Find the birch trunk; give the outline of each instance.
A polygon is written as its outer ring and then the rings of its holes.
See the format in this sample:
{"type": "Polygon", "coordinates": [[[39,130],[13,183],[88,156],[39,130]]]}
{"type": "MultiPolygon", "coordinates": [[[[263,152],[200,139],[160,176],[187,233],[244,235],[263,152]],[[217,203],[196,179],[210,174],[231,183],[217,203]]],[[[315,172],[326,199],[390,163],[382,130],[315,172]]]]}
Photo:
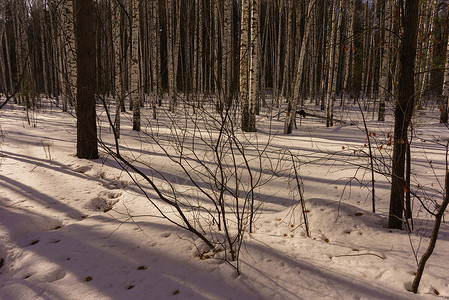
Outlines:
{"type": "Polygon", "coordinates": [[[428,30],[424,31],[425,37],[424,58],[422,70],[421,70],[423,74],[423,78],[421,82],[417,81],[422,85],[418,86],[420,95],[418,100],[421,102],[423,98],[430,80],[430,71],[434,49],[433,41],[432,37],[434,37],[434,31],[436,24],[437,15],[438,13],[437,8],[438,0],[432,0],[430,9],[429,10],[430,15],[429,18],[428,30]]]}
{"type": "Polygon", "coordinates": [[[46,45],[45,32],[45,4],[44,0],[41,0],[39,9],[40,19],[40,26],[41,48],[42,70],[43,81],[43,85],[44,93],[47,97],[49,95],[48,88],[48,84],[47,65],[48,63],[46,54],[46,50],[45,43],[46,45]]]}
{"type": "Polygon", "coordinates": [[[316,0],[310,0],[308,4],[306,17],[304,34],[302,40],[298,64],[298,67],[296,71],[293,99],[289,104],[287,108],[286,118],[284,124],[284,133],[288,134],[292,133],[293,126],[296,118],[296,108],[298,99],[299,99],[302,80],[305,67],[305,63],[306,53],[311,22],[308,21],[312,13],[312,10],[316,0]]]}
{"type": "MultiPolygon", "coordinates": [[[[197,0],[197,5],[197,34],[196,69],[195,71],[196,73],[195,87],[198,103],[200,107],[201,105],[204,92],[203,71],[203,56],[205,53],[204,49],[203,28],[203,6],[202,1],[197,0]]],[[[218,47],[218,45],[215,46],[218,47]]]]}
{"type": "Polygon", "coordinates": [[[379,106],[378,121],[385,121],[385,108],[386,102],[389,98],[388,84],[390,73],[390,54],[391,50],[390,35],[392,16],[392,5],[391,0],[386,0],[385,2],[384,15],[384,23],[382,31],[383,31],[382,46],[383,53],[381,57],[381,68],[380,72],[379,93],[379,106]]]}
{"type": "Polygon", "coordinates": [[[9,93],[12,93],[14,89],[13,80],[12,69],[11,65],[12,65],[11,61],[11,57],[9,49],[10,49],[9,44],[9,39],[6,31],[4,32],[4,36],[5,48],[7,49],[6,54],[6,61],[9,77],[9,93]]]}
{"type": "Polygon", "coordinates": [[[371,44],[371,29],[369,9],[369,1],[366,0],[364,10],[364,26],[363,45],[364,49],[363,54],[363,71],[362,84],[361,89],[365,97],[366,96],[368,87],[369,79],[370,74],[369,73],[370,62],[371,44]]]}
{"type": "Polygon", "coordinates": [[[233,18],[233,0],[224,0],[223,25],[223,54],[222,61],[223,91],[224,101],[228,107],[231,105],[232,101],[231,91],[233,79],[232,72],[233,50],[232,28],[233,18]]]}
{"type": "Polygon", "coordinates": [[[121,22],[121,18],[120,18],[122,6],[120,2],[122,0],[115,0],[114,5],[111,0],[112,9],[111,7],[112,15],[112,39],[114,56],[114,89],[113,93],[116,104],[115,117],[114,124],[116,132],[117,138],[120,138],[120,114],[123,100],[122,95],[122,86],[121,67],[121,63],[122,59],[120,26],[121,22]]]}
{"type": "Polygon", "coordinates": [[[133,130],[137,131],[141,131],[140,108],[140,85],[139,81],[140,77],[139,70],[139,8],[139,0],[132,0],[132,10],[131,15],[132,19],[131,32],[131,63],[130,70],[131,74],[130,83],[130,102],[132,103],[133,113],[133,130]]]}
{"type": "Polygon", "coordinates": [[[256,106],[258,101],[257,96],[258,98],[259,83],[258,79],[259,75],[259,11],[259,0],[251,0],[250,7],[250,38],[249,77],[249,85],[248,89],[249,93],[249,105],[248,109],[249,113],[248,119],[248,123],[245,131],[252,132],[256,132],[256,106]]]}
{"type": "Polygon", "coordinates": [[[281,101],[282,96],[280,93],[280,87],[282,83],[281,62],[281,52],[282,30],[282,23],[284,8],[283,0],[279,0],[278,7],[279,12],[278,16],[277,39],[275,50],[275,56],[274,54],[275,62],[275,74],[273,86],[274,91],[273,92],[274,96],[276,100],[278,109],[279,109],[278,114],[278,121],[281,114],[282,106],[282,99],[281,101]]]}
{"type": "MultiPolygon", "coordinates": [[[[213,74],[214,92],[216,97],[215,102],[218,111],[222,111],[224,103],[224,100],[222,96],[222,89],[220,77],[220,71],[222,71],[219,62],[220,59],[219,54],[219,46],[220,44],[219,39],[220,35],[219,33],[222,28],[220,25],[222,21],[220,1],[213,1],[214,15],[214,21],[213,52],[213,74]]],[[[197,67],[198,65],[197,60],[199,59],[198,50],[199,39],[198,36],[198,29],[199,25],[198,22],[195,25],[195,37],[194,41],[195,45],[194,57],[195,61],[194,65],[194,69],[195,75],[197,72],[197,67]]],[[[196,3],[195,8],[195,15],[197,16],[198,8],[196,3]]],[[[197,92],[196,84],[195,82],[195,91],[197,92]]],[[[195,18],[199,19],[198,17],[195,18]]]]}
{"type": "Polygon", "coordinates": [[[76,96],[77,69],[76,54],[76,49],[74,29],[74,0],[65,0],[63,8],[64,32],[64,44],[67,62],[67,75],[65,93],[69,103],[76,106],[75,102],[76,96]]]}
{"type": "Polygon", "coordinates": [[[62,104],[62,109],[65,113],[68,109],[68,99],[66,91],[67,85],[67,80],[66,63],[63,63],[66,61],[65,48],[63,41],[64,39],[64,30],[55,18],[53,21],[54,27],[54,32],[56,36],[56,55],[57,75],[59,83],[57,86],[57,95],[60,96],[62,104]]]}
{"type": "Polygon", "coordinates": [[[169,111],[174,111],[174,104],[175,100],[174,89],[173,84],[174,86],[174,63],[173,59],[174,55],[174,40],[173,33],[174,35],[173,12],[173,2],[177,0],[167,0],[165,5],[166,13],[166,17],[167,51],[167,62],[168,84],[169,106],[169,111]]]}
{"type": "MultiPolygon", "coordinates": [[[[320,83],[321,81],[320,92],[320,109],[324,111],[326,107],[325,98],[327,90],[328,80],[328,73],[327,71],[329,67],[329,47],[327,47],[327,42],[329,39],[329,35],[330,31],[327,23],[329,23],[327,15],[328,15],[328,7],[327,9],[328,4],[325,2],[321,2],[322,20],[322,43],[321,41],[322,62],[320,83]]],[[[329,4],[332,5],[332,3],[329,4]]]]}
{"type": "Polygon", "coordinates": [[[158,15],[158,0],[151,0],[151,9],[150,32],[150,47],[151,73],[152,81],[151,79],[152,89],[151,87],[152,93],[152,101],[153,115],[153,119],[157,119],[157,106],[159,93],[158,90],[158,76],[159,78],[158,67],[159,60],[158,53],[158,45],[157,41],[158,29],[157,25],[158,15]]]}
{"type": "Polygon", "coordinates": [[[344,86],[342,94],[342,99],[341,104],[342,110],[344,110],[345,102],[345,94],[346,92],[351,100],[351,72],[354,68],[351,68],[351,57],[354,62],[354,54],[353,56],[354,48],[354,34],[355,12],[355,0],[350,0],[349,2],[348,15],[347,13],[348,19],[348,25],[347,29],[346,34],[347,47],[345,47],[345,65],[344,69],[345,71],[344,82],[344,86]]]}
{"type": "Polygon", "coordinates": [[[168,71],[169,93],[169,110],[173,113],[176,104],[177,82],[177,67],[178,63],[179,43],[180,13],[180,1],[176,0],[167,0],[166,5],[166,12],[167,34],[167,67],[168,71]]]}
{"type": "Polygon", "coordinates": [[[331,12],[331,25],[330,23],[331,28],[329,36],[330,37],[328,42],[330,43],[329,56],[329,65],[327,79],[328,77],[328,83],[326,95],[327,96],[326,101],[327,102],[326,109],[326,127],[333,127],[333,104],[335,95],[333,90],[335,77],[334,75],[334,71],[336,67],[335,64],[336,42],[337,20],[337,13],[339,8],[339,4],[335,5],[332,5],[331,12]]]}
{"type": "Polygon", "coordinates": [[[241,12],[240,35],[240,65],[239,80],[240,102],[241,106],[242,130],[246,132],[250,131],[250,118],[249,95],[249,74],[250,52],[250,0],[241,0],[241,12]]]}
{"type": "Polygon", "coordinates": [[[448,124],[448,118],[449,96],[449,39],[448,41],[446,51],[446,55],[444,72],[443,89],[441,98],[440,117],[440,123],[448,124]]]}
{"type": "Polygon", "coordinates": [[[287,19],[286,30],[286,39],[285,43],[286,45],[286,49],[284,59],[284,64],[283,81],[281,95],[286,97],[287,102],[290,101],[291,94],[290,93],[291,70],[293,51],[293,36],[292,32],[293,24],[293,17],[292,0],[284,0],[288,2],[285,5],[287,10],[285,14],[285,18],[287,19]]]}
{"type": "MultiPolygon", "coordinates": [[[[5,10],[5,5],[4,3],[0,3],[0,45],[1,53],[3,54],[3,49],[4,47],[3,42],[3,38],[6,34],[6,25],[4,20],[6,19],[5,10]]],[[[6,80],[7,78],[7,70],[4,58],[4,56],[5,55],[0,55],[0,67],[2,74],[2,90],[5,95],[8,94],[8,85],[6,80]]],[[[8,50],[10,49],[6,48],[6,52],[10,51],[8,50]]]]}

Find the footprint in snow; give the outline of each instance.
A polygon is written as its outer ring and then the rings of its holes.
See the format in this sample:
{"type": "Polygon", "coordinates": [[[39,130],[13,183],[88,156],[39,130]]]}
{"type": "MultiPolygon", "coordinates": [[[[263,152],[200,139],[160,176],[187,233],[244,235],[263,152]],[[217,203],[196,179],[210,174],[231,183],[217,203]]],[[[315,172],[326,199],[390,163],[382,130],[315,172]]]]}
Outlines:
{"type": "Polygon", "coordinates": [[[101,211],[106,212],[112,209],[115,204],[119,202],[121,198],[123,193],[120,191],[101,191],[96,198],[92,199],[91,204],[91,208],[92,208],[97,211],[101,211]]]}
{"type": "Polygon", "coordinates": [[[108,182],[104,182],[103,185],[103,186],[110,190],[118,189],[122,189],[127,187],[128,185],[129,184],[125,181],[121,180],[104,180],[108,182]]]}

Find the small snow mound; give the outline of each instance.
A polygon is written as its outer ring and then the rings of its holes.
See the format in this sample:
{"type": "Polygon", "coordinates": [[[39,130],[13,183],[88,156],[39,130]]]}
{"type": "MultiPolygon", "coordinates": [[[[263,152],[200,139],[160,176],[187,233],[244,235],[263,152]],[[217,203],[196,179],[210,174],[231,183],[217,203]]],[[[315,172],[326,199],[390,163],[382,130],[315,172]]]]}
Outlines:
{"type": "Polygon", "coordinates": [[[62,225],[62,221],[52,217],[47,216],[42,214],[32,213],[25,213],[18,209],[12,208],[2,208],[5,210],[0,210],[0,219],[2,224],[5,228],[9,228],[8,235],[11,238],[15,238],[21,235],[29,232],[48,231],[52,230],[57,227],[62,225]],[[17,220],[27,220],[25,221],[17,222],[17,220]]]}
{"type": "Polygon", "coordinates": [[[34,283],[49,283],[57,281],[63,279],[67,274],[65,270],[56,264],[44,260],[36,259],[38,260],[27,261],[21,266],[21,270],[18,270],[17,276],[23,279],[28,280],[34,283]],[[37,263],[31,263],[35,261],[37,263]]]}
{"type": "Polygon", "coordinates": [[[112,209],[115,204],[119,202],[122,196],[122,192],[120,191],[101,191],[96,198],[92,199],[91,204],[91,208],[97,211],[99,211],[106,212],[112,209]]]}
{"type": "Polygon", "coordinates": [[[80,166],[73,169],[76,172],[81,173],[85,173],[92,169],[92,166],[80,166]]]}
{"type": "Polygon", "coordinates": [[[62,279],[66,276],[66,272],[62,269],[60,268],[56,268],[52,270],[50,270],[48,271],[46,275],[45,273],[45,281],[48,282],[54,282],[62,279]]]}
{"type": "Polygon", "coordinates": [[[380,281],[386,282],[390,285],[395,286],[403,286],[405,290],[409,290],[411,287],[413,279],[413,275],[411,273],[404,270],[396,269],[392,269],[385,271],[380,277],[380,281]]]}

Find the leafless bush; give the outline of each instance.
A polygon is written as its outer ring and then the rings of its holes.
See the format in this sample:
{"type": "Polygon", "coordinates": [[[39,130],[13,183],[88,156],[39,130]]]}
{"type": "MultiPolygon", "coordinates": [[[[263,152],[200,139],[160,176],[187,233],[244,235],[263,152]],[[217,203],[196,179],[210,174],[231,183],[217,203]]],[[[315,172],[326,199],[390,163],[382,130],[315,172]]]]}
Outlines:
{"type": "MultiPolygon", "coordinates": [[[[199,249],[200,258],[216,257],[216,252],[221,252],[224,260],[228,262],[240,273],[239,256],[245,233],[255,231],[254,225],[258,211],[264,202],[264,198],[271,195],[264,195],[261,190],[268,182],[278,178],[289,177],[285,182],[285,189],[290,180],[296,178],[296,186],[302,200],[302,187],[297,166],[298,162],[288,156],[287,151],[274,151],[269,147],[274,135],[270,134],[264,135],[264,140],[259,140],[258,133],[242,133],[238,127],[237,107],[231,105],[220,111],[216,110],[214,104],[205,102],[202,107],[196,107],[193,114],[193,108],[187,103],[175,113],[168,112],[157,119],[147,120],[140,135],[146,145],[151,145],[154,151],[162,154],[170,162],[162,168],[155,166],[149,156],[132,153],[121,147],[116,135],[114,150],[100,139],[100,145],[128,172],[136,174],[145,181],[146,185],[132,177],[137,186],[167,220],[191,232],[205,243],[209,249],[199,249]],[[171,207],[173,213],[167,214],[148,192],[149,187],[157,193],[158,198],[171,207]]],[[[115,132],[112,119],[104,104],[111,128],[115,132]]]]}

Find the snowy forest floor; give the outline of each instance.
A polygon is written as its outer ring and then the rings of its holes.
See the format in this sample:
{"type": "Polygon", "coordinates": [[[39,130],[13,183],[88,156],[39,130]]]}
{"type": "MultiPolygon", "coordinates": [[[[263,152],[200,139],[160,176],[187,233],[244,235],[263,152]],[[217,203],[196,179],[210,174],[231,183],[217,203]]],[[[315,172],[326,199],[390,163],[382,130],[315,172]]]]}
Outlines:
{"type": "MultiPolygon", "coordinates": [[[[408,292],[417,266],[414,251],[419,259],[427,247],[433,221],[416,199],[413,206],[415,231],[411,232],[387,229],[390,184],[387,177],[376,174],[376,213],[371,212],[371,180],[366,153],[366,137],[358,110],[350,107],[336,118],[348,121],[327,129],[320,118],[306,117],[291,136],[282,134],[283,122],[260,114],[257,123],[257,139],[262,142],[272,139],[268,148],[274,160],[279,150],[287,148],[301,159],[300,174],[304,184],[304,194],[312,238],[306,238],[301,221],[301,211],[282,177],[277,177],[259,189],[261,195],[254,233],[245,235],[240,260],[242,274],[238,276],[233,268],[219,259],[198,259],[198,239],[164,219],[142,194],[128,175],[119,168],[116,162],[102,151],[98,160],[81,160],[76,158],[76,119],[45,102],[44,108],[28,114],[32,125],[27,123],[27,112],[20,106],[7,104],[0,113],[0,299],[212,299],[426,299],[449,298],[449,223],[443,223],[435,251],[428,263],[417,295],[408,292]]],[[[445,146],[449,130],[438,123],[438,110],[423,110],[416,113],[412,154],[412,179],[417,192],[433,212],[436,201],[440,202],[446,161],[445,146]]],[[[171,174],[170,161],[131,129],[131,114],[126,113],[122,121],[122,143],[148,161],[154,169],[163,170],[166,178],[174,178],[183,174],[171,174]]],[[[377,169],[387,171],[392,148],[389,144],[393,123],[390,118],[384,123],[367,121],[376,154],[386,166],[378,165],[377,169]]],[[[100,114],[103,138],[111,143],[111,132],[106,127],[104,112],[100,114]]],[[[160,115],[159,126],[164,127],[164,116],[160,115]]]]}

